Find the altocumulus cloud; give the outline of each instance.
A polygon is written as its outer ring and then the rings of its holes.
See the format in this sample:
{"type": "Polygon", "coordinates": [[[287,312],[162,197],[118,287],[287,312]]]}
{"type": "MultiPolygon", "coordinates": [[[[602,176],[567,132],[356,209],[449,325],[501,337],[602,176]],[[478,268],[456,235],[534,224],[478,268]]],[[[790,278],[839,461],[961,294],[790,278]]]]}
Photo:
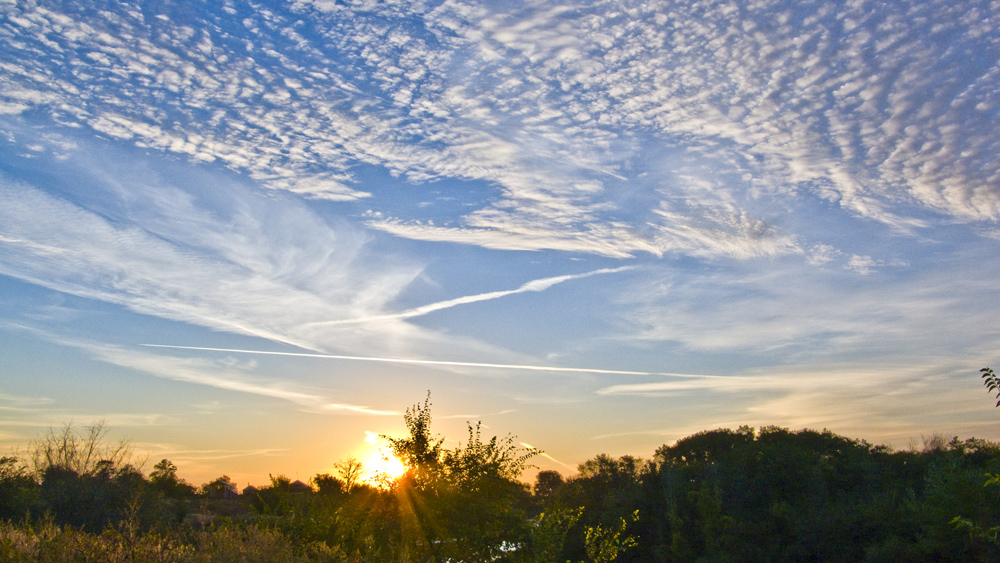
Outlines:
{"type": "Polygon", "coordinates": [[[557,249],[619,257],[640,253],[748,257],[800,253],[795,234],[768,225],[769,202],[816,198],[907,232],[929,225],[927,211],[960,220],[995,220],[1000,214],[997,126],[997,13],[988,1],[868,4],[863,2],[782,2],[773,0],[751,3],[673,3],[608,1],[584,7],[537,4],[498,7],[457,1],[382,5],[298,2],[257,10],[238,2],[206,6],[203,19],[193,20],[167,7],[97,14],[86,5],[4,4],[1,32],[6,41],[0,98],[6,115],[34,122],[44,117],[144,147],[241,170],[266,186],[320,199],[349,201],[373,195],[357,185],[356,166],[375,164],[418,183],[450,178],[488,183],[496,195],[449,227],[433,226],[409,210],[368,224],[401,236],[510,249],[557,249]],[[639,200],[621,197],[623,179],[644,194],[639,200]],[[657,166],[665,157],[671,161],[669,175],[657,166]]]}

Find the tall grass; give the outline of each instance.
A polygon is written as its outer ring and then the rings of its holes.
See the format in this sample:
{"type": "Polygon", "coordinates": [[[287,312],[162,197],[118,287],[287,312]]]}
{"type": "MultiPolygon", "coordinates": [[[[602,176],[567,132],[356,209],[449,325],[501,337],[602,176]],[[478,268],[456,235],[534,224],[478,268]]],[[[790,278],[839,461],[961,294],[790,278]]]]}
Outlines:
{"type": "Polygon", "coordinates": [[[131,534],[126,530],[109,529],[99,534],[93,534],[70,527],[64,527],[49,522],[16,524],[8,522],[0,523],[0,561],[7,563],[252,563],[348,563],[356,560],[345,556],[339,550],[318,542],[294,544],[276,530],[258,526],[222,527],[205,530],[180,529],[165,535],[158,533],[131,534]]]}

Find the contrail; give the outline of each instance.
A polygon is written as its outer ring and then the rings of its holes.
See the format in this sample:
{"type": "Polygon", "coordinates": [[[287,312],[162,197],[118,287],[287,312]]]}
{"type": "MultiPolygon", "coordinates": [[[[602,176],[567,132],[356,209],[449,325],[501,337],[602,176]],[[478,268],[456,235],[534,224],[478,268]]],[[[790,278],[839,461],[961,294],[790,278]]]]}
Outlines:
{"type": "Polygon", "coordinates": [[[267,355],[301,357],[390,363],[490,368],[519,370],[600,374],[613,375],[666,376],[698,379],[716,377],[712,376],[684,374],[586,368],[580,368],[524,365],[428,360],[368,357],[324,354],[266,351],[238,349],[230,349],[154,344],[141,344],[141,346],[161,348],[267,355]]]}
{"type": "Polygon", "coordinates": [[[369,316],[360,318],[313,322],[307,323],[301,326],[325,326],[351,324],[396,319],[405,319],[425,315],[432,312],[461,305],[490,300],[521,293],[544,291],[555,285],[568,281],[586,278],[591,276],[632,270],[636,266],[624,266],[622,267],[601,269],[583,273],[544,278],[527,282],[516,289],[491,292],[457,298],[414,308],[403,312],[369,316]]]}
{"type": "Polygon", "coordinates": [[[577,468],[556,459],[550,455],[540,450],[529,444],[524,442],[520,442],[520,445],[527,448],[531,450],[535,450],[539,455],[567,468],[573,471],[577,471],[577,468]]]}

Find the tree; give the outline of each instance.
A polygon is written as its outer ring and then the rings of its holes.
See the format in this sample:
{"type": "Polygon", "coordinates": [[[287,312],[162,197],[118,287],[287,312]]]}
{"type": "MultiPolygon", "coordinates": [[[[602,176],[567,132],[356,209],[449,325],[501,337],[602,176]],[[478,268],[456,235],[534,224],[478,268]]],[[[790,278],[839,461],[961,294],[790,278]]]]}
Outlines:
{"type": "MultiPolygon", "coordinates": [[[[970,519],[960,516],[955,516],[950,523],[957,528],[968,532],[971,537],[977,537],[985,540],[995,545],[1000,545],[999,533],[1000,535],[1000,525],[984,526],[974,522],[970,519]]],[[[1000,379],[989,366],[980,370],[984,385],[990,393],[996,393],[998,400],[995,407],[1000,407],[1000,379]]],[[[994,474],[986,473],[987,480],[984,486],[988,487],[1000,484],[1000,474],[994,474]]]]}
{"type": "Polygon", "coordinates": [[[34,473],[39,479],[51,466],[75,472],[78,476],[92,474],[101,462],[106,462],[115,467],[135,465],[133,451],[129,442],[125,440],[115,443],[107,442],[105,438],[110,430],[102,419],[78,431],[68,422],[59,432],[51,429],[39,439],[30,443],[28,448],[34,473]]]}
{"type": "Polygon", "coordinates": [[[28,446],[31,468],[35,478],[40,481],[40,509],[51,513],[57,523],[100,530],[122,520],[128,515],[146,511],[149,507],[148,484],[138,467],[129,441],[110,442],[106,440],[109,429],[102,420],[78,430],[70,422],[58,431],[52,429],[28,446]]]}
{"type": "Polygon", "coordinates": [[[427,486],[432,479],[438,476],[442,452],[443,437],[439,438],[431,433],[430,391],[429,391],[422,407],[418,403],[407,409],[404,415],[404,421],[409,433],[409,437],[395,438],[383,435],[379,437],[387,440],[394,456],[401,461],[406,468],[405,478],[411,481],[418,486],[427,486]]]}
{"type": "Polygon", "coordinates": [[[419,403],[406,411],[404,418],[410,436],[402,438],[385,437],[394,455],[406,466],[406,472],[392,487],[398,503],[402,533],[412,552],[411,559],[427,559],[473,561],[494,561],[504,557],[507,550],[526,541],[528,522],[526,510],[530,496],[527,485],[517,481],[529,458],[536,454],[537,450],[522,450],[515,445],[513,437],[483,439],[481,423],[468,425],[469,441],[451,450],[442,449],[443,439],[431,433],[430,393],[421,407],[419,403]]]}
{"type": "Polygon", "coordinates": [[[343,481],[327,473],[317,474],[311,479],[311,483],[317,487],[319,494],[325,496],[338,495],[347,491],[347,486],[343,481]]]}
{"type": "Polygon", "coordinates": [[[554,470],[541,470],[536,476],[535,484],[533,488],[533,492],[536,498],[548,500],[554,497],[561,487],[565,484],[565,480],[559,472],[554,470]]]}
{"type": "Polygon", "coordinates": [[[24,517],[30,510],[36,499],[38,492],[38,483],[30,474],[20,458],[13,456],[1,456],[0,461],[0,520],[15,520],[24,517]]]}
{"type": "Polygon", "coordinates": [[[274,475],[269,473],[270,483],[270,488],[274,490],[286,493],[289,492],[292,481],[287,475],[283,474],[274,475]]]}
{"type": "Polygon", "coordinates": [[[353,487],[358,483],[359,478],[363,475],[364,469],[364,464],[353,456],[338,462],[334,466],[337,470],[343,480],[345,492],[350,492],[353,487]]]}
{"type": "Polygon", "coordinates": [[[442,460],[451,482],[472,491],[476,490],[484,481],[494,479],[516,481],[527,466],[528,460],[540,452],[532,448],[523,450],[514,445],[514,437],[509,435],[501,440],[495,436],[488,441],[483,441],[481,435],[481,421],[474,426],[468,423],[469,440],[464,448],[460,444],[456,449],[444,451],[442,460]]]}
{"type": "Polygon", "coordinates": [[[470,422],[468,426],[469,440],[463,447],[461,443],[453,450],[446,450],[442,455],[445,489],[438,517],[445,525],[450,541],[444,554],[448,559],[470,561],[494,561],[503,557],[506,549],[526,542],[529,536],[526,510],[530,499],[527,485],[518,480],[529,459],[539,452],[533,449],[524,450],[516,446],[513,437],[482,439],[480,422],[473,426],[470,422]]]}
{"type": "MultiPolygon", "coordinates": [[[[637,542],[634,537],[625,534],[628,522],[622,517],[619,524],[611,528],[604,528],[599,524],[592,527],[588,526],[585,530],[585,540],[587,555],[593,563],[609,563],[615,561],[621,553],[636,546],[637,542]]],[[[631,516],[631,521],[638,521],[638,511],[634,511],[631,516]]]]}
{"type": "MultiPolygon", "coordinates": [[[[563,486],[559,488],[555,501],[565,506],[584,506],[585,510],[579,522],[573,529],[567,539],[564,555],[575,560],[582,560],[589,557],[586,530],[591,528],[591,548],[607,540],[606,548],[610,550],[615,540],[615,532],[625,517],[629,534],[622,533],[617,536],[620,541],[637,532],[638,522],[629,519],[637,510],[644,507],[647,495],[643,488],[643,480],[653,467],[648,461],[629,455],[614,457],[604,453],[578,464],[579,473],[569,478],[563,486]]],[[[605,548],[600,548],[600,552],[606,554],[605,548]]]]}
{"type": "Polygon", "coordinates": [[[165,497],[176,498],[180,498],[193,495],[196,491],[195,487],[189,484],[185,481],[177,477],[177,466],[167,459],[163,459],[155,465],[149,477],[151,483],[155,489],[163,493],[165,497]]]}
{"type": "Polygon", "coordinates": [[[584,509],[580,507],[575,509],[563,508],[555,508],[541,513],[531,520],[529,528],[530,541],[526,547],[523,560],[535,563],[551,563],[557,561],[564,548],[565,540],[569,531],[579,521],[584,509]]]}

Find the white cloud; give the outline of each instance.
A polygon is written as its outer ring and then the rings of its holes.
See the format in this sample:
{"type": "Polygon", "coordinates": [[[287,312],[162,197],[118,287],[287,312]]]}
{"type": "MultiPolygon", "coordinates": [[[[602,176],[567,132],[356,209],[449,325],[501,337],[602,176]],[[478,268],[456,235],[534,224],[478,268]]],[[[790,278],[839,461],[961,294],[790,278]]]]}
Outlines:
{"type": "Polygon", "coordinates": [[[813,245],[808,254],[807,261],[813,265],[821,265],[826,264],[836,259],[841,253],[832,246],[823,244],[813,245]]]}
{"type": "MultiPolygon", "coordinates": [[[[235,392],[262,396],[290,402],[310,411],[324,413],[355,413],[371,415],[399,415],[397,411],[382,411],[365,406],[331,401],[323,396],[298,389],[296,384],[285,381],[270,381],[254,375],[246,366],[235,366],[225,360],[217,361],[198,358],[181,358],[128,349],[123,347],[52,335],[40,330],[24,327],[22,328],[58,344],[80,349],[92,355],[96,360],[118,366],[133,369],[156,377],[235,392]]],[[[140,415],[128,415],[122,414],[109,421],[119,425],[151,424],[162,422],[165,417],[156,414],[140,415]]]]}
{"type": "Polygon", "coordinates": [[[875,268],[881,265],[869,256],[865,256],[853,255],[845,266],[846,269],[852,270],[862,275],[867,275],[873,272],[875,268]]]}
{"type": "MultiPolygon", "coordinates": [[[[399,260],[374,262],[365,260],[364,237],[344,225],[334,229],[296,203],[235,196],[217,216],[214,210],[199,209],[186,193],[163,185],[154,189],[138,184],[125,186],[136,205],[128,213],[144,226],[111,223],[96,214],[22,184],[4,181],[0,189],[0,252],[4,253],[0,272],[67,293],[128,306],[135,311],[227,331],[254,335],[317,350],[334,344],[359,347],[365,336],[315,329],[297,331],[297,327],[314,320],[367,315],[382,311],[421,269],[399,260]]],[[[415,327],[399,327],[403,332],[420,333],[415,327]]]]}
{"type": "Polygon", "coordinates": [[[929,361],[947,356],[989,359],[983,354],[1000,339],[989,318],[993,310],[980,305],[991,300],[990,280],[995,278],[997,268],[973,257],[989,251],[987,241],[976,250],[939,259],[931,269],[908,272],[907,279],[888,283],[877,276],[857,276],[840,268],[818,269],[787,261],[782,265],[754,266],[721,266],[713,275],[699,276],[665,268],[620,295],[620,320],[632,329],[633,338],[649,342],[674,342],[691,351],[737,352],[755,357],[766,357],[779,351],[782,358],[890,358],[898,362],[929,361]],[[965,267],[971,263],[981,264],[978,268],[965,267]]]}
{"type": "MultiPolygon", "coordinates": [[[[789,252],[796,233],[778,233],[770,243],[735,241],[727,228],[677,233],[668,221],[662,241],[643,240],[646,217],[614,197],[630,167],[643,171],[642,151],[717,147],[722,171],[744,166],[762,181],[752,191],[737,187],[730,211],[737,217],[750,216],[763,184],[767,198],[829,197],[845,210],[911,231],[929,224],[918,213],[928,209],[964,220],[1000,219],[1000,165],[995,162],[996,65],[976,62],[962,52],[988,53],[1000,21],[959,17],[962,8],[930,1],[908,11],[895,4],[878,17],[850,4],[797,13],[786,26],[774,23],[783,7],[769,0],[734,13],[724,4],[679,3],[666,12],[651,4],[626,10],[620,1],[590,7],[534,4],[503,11],[450,0],[432,8],[419,3],[335,7],[327,2],[299,2],[238,20],[223,12],[210,15],[215,25],[241,36],[225,39],[209,25],[174,26],[169,16],[155,26],[127,15],[94,20],[26,5],[6,7],[9,23],[1,29],[14,51],[0,70],[6,80],[4,109],[17,113],[38,109],[52,112],[60,123],[81,125],[139,145],[201,161],[214,161],[245,172],[272,188],[335,201],[350,201],[374,192],[353,186],[352,166],[373,163],[418,183],[445,178],[490,182],[499,196],[464,215],[462,228],[429,229],[418,214],[375,225],[400,236],[455,241],[507,249],[556,249],[612,256],[672,252],[747,257],[789,252]],[[307,18],[323,41],[302,36],[294,23],[307,18]],[[244,49],[247,40],[269,55],[253,58],[244,49]],[[937,41],[943,35],[963,38],[958,43],[937,41]],[[857,53],[878,52],[877,60],[857,53]],[[416,17],[423,28],[406,24],[416,17]]],[[[694,196],[700,188],[679,183],[662,195],[671,201],[694,196]]],[[[699,220],[695,206],[681,223],[699,220]]]]}
{"type": "Polygon", "coordinates": [[[464,228],[438,227],[429,224],[403,223],[392,219],[368,222],[369,226],[396,235],[421,240],[472,244],[492,249],[533,251],[547,249],[594,254],[617,258],[631,257],[637,250],[659,254],[655,245],[623,226],[594,225],[581,231],[552,229],[536,221],[519,221],[517,216],[495,216],[488,219],[477,220],[475,226],[464,228]],[[613,235],[609,237],[607,231],[613,231],[613,235]]]}

